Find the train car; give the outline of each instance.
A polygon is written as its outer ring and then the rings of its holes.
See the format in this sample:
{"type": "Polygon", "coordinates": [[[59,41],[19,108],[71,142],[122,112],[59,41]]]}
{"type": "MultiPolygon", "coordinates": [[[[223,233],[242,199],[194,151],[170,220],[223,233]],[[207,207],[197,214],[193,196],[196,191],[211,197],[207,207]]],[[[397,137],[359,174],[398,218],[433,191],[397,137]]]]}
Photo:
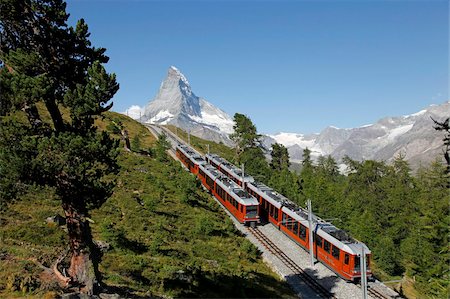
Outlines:
{"type": "MultiPolygon", "coordinates": [[[[353,239],[345,232],[326,222],[319,218],[314,216],[313,235],[313,251],[315,258],[321,262],[341,277],[350,281],[355,281],[361,279],[360,260],[360,255],[363,246],[366,256],[367,266],[367,278],[371,277],[370,263],[371,253],[366,245],[353,239]]],[[[251,195],[255,197],[260,204],[259,209],[260,220],[263,222],[269,222],[275,226],[286,235],[306,250],[309,251],[309,230],[308,213],[285,197],[264,184],[257,182],[252,178],[247,176],[245,180],[245,188],[251,195]]],[[[242,179],[237,176],[233,176],[235,166],[220,157],[216,155],[207,155],[206,159],[212,165],[228,176],[232,177],[242,183],[242,179]]]]}
{"type": "MultiPolygon", "coordinates": [[[[361,276],[360,261],[360,256],[363,246],[366,256],[366,261],[367,277],[371,279],[372,275],[370,268],[371,253],[366,245],[353,239],[344,231],[337,228],[332,224],[314,216],[313,233],[313,251],[314,257],[341,277],[347,280],[352,281],[360,280],[361,276]]],[[[309,250],[309,231],[308,212],[292,203],[282,206],[281,213],[281,220],[278,226],[280,230],[306,250],[309,250]]]]}
{"type": "Polygon", "coordinates": [[[198,178],[199,178],[202,184],[208,191],[212,193],[214,189],[214,183],[216,179],[223,175],[222,173],[218,171],[215,167],[209,164],[204,164],[199,166],[198,178]]]}
{"type": "Polygon", "coordinates": [[[259,202],[246,191],[229,178],[224,176],[219,176],[214,182],[214,187],[212,192],[217,199],[224,205],[227,210],[231,212],[236,219],[241,223],[245,225],[255,226],[260,223],[259,210],[259,202]]]}
{"type": "Polygon", "coordinates": [[[259,204],[257,200],[251,196],[243,189],[233,181],[220,172],[213,166],[208,164],[199,165],[198,177],[207,190],[211,192],[228,211],[241,223],[245,225],[255,226],[260,222],[258,212],[258,208],[259,204]]]}
{"type": "Polygon", "coordinates": [[[242,224],[247,225],[254,226],[260,222],[258,212],[259,214],[259,204],[257,200],[249,194],[232,180],[218,171],[216,168],[210,165],[197,153],[189,147],[185,145],[178,145],[176,149],[176,155],[187,168],[192,173],[197,176],[206,189],[211,192],[228,211],[242,224]]]}
{"type": "MultiPolygon", "coordinates": [[[[242,169],[240,169],[223,158],[215,154],[209,154],[205,155],[205,160],[210,164],[229,177],[236,183],[240,186],[242,187],[243,186],[242,182],[242,178],[243,174],[242,169]]],[[[254,180],[252,176],[246,175],[244,172],[244,182],[246,183],[250,182],[254,182],[254,180]]]]}
{"type": "Polygon", "coordinates": [[[203,157],[193,150],[188,146],[184,145],[177,145],[176,150],[176,155],[181,162],[185,165],[190,172],[197,176],[198,174],[199,169],[199,165],[203,165],[207,163],[203,157]]]}

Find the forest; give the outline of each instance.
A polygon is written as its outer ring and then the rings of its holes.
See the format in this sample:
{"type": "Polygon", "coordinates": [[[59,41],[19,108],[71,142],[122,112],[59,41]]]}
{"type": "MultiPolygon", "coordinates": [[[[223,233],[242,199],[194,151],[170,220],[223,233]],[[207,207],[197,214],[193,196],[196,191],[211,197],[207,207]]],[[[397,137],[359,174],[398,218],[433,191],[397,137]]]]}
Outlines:
{"type": "MultiPolygon", "coordinates": [[[[235,132],[231,137],[237,143],[232,160],[238,164],[244,163],[247,172],[295,202],[304,207],[307,199],[311,199],[314,213],[324,219],[331,219],[336,226],[349,232],[352,236],[365,243],[371,248],[374,257],[373,270],[381,280],[397,280],[411,281],[420,295],[432,298],[449,298],[449,229],[450,225],[449,204],[450,200],[448,167],[445,163],[443,157],[436,157],[435,161],[429,165],[424,165],[413,174],[403,155],[397,156],[391,164],[381,161],[356,161],[346,157],[342,160],[347,169],[345,173],[340,173],[337,162],[330,155],[313,160],[309,148],[304,151],[301,170],[297,174],[289,170],[289,155],[287,149],[282,145],[275,143],[271,149],[265,149],[260,142],[260,137],[255,126],[247,116],[238,113],[234,115],[235,125],[235,132]],[[271,163],[267,162],[265,154],[271,154],[271,163]]],[[[441,122],[430,120],[430,125],[444,132],[443,137],[447,158],[449,137],[448,120],[441,122]]],[[[401,292],[409,292],[401,287],[401,292]]]]}

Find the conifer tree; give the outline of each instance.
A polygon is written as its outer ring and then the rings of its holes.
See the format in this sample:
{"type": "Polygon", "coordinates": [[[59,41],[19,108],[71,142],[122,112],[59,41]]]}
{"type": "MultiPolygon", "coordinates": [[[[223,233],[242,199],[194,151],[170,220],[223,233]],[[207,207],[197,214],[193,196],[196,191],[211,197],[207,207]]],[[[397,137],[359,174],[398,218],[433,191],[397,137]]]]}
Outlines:
{"type": "Polygon", "coordinates": [[[87,24],[81,18],[75,28],[67,25],[66,3],[61,0],[0,0],[0,58],[2,62],[0,70],[1,91],[0,96],[0,188],[2,201],[10,200],[29,183],[51,187],[60,201],[66,217],[69,240],[70,266],[67,278],[54,266],[53,271],[66,285],[79,286],[81,293],[94,294],[94,288],[101,279],[98,267],[100,257],[98,249],[93,242],[89,222],[89,210],[100,207],[112,193],[115,183],[113,174],[117,173],[118,141],[113,140],[106,132],[99,133],[94,125],[94,118],[111,108],[110,100],[119,88],[114,75],[108,74],[102,65],[108,61],[104,48],[96,48],[91,45],[87,24]],[[41,117],[48,112],[49,118],[41,117]],[[38,104],[44,108],[38,110],[38,104]]]}
{"type": "Polygon", "coordinates": [[[447,165],[447,169],[446,170],[447,174],[449,177],[449,188],[450,186],[450,122],[449,124],[450,118],[448,118],[442,122],[432,119],[435,124],[435,130],[442,131],[446,132],[443,140],[445,149],[444,150],[444,157],[446,161],[447,165]]]}
{"type": "Polygon", "coordinates": [[[236,157],[238,161],[243,151],[247,148],[255,148],[260,146],[260,140],[261,136],[257,132],[256,126],[252,122],[248,116],[242,114],[236,113],[234,116],[234,124],[233,128],[234,132],[230,136],[231,140],[235,142],[236,146],[236,157]]]}
{"type": "Polygon", "coordinates": [[[169,160],[169,158],[167,154],[167,151],[170,147],[170,143],[167,139],[167,135],[164,133],[163,133],[159,135],[157,140],[156,143],[156,155],[159,161],[164,162],[168,162],[169,160]]]}
{"type": "Polygon", "coordinates": [[[277,143],[273,143],[272,146],[271,157],[271,161],[270,165],[273,170],[281,171],[285,169],[288,169],[290,165],[289,158],[289,154],[287,148],[281,144],[277,143]]]}
{"type": "Polygon", "coordinates": [[[235,159],[238,164],[244,164],[246,171],[261,181],[266,182],[269,180],[270,176],[268,164],[264,155],[264,152],[260,141],[261,135],[257,133],[256,127],[248,117],[242,114],[236,113],[234,116],[235,125],[233,127],[234,133],[230,135],[231,139],[235,142],[235,149],[236,155],[235,159]]]}

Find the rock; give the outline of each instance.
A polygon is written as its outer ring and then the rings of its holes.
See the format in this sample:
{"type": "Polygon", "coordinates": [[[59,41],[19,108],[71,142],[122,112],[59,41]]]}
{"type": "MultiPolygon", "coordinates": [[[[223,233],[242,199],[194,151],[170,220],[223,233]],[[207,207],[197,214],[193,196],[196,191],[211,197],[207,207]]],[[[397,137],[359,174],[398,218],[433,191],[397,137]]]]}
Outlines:
{"type": "Polygon", "coordinates": [[[57,215],[46,218],[46,223],[49,224],[54,224],[58,226],[66,225],[66,219],[60,215],[59,214],[55,214],[57,215]]]}
{"type": "Polygon", "coordinates": [[[111,245],[108,243],[104,241],[97,240],[93,240],[94,244],[98,247],[100,251],[104,253],[110,250],[111,249],[111,245]]]}

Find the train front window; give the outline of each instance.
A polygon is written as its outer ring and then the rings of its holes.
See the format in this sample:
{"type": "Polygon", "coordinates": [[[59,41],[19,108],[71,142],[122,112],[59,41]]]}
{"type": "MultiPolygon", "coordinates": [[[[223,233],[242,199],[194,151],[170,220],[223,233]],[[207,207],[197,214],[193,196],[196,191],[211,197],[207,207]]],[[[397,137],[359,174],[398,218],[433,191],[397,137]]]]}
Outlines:
{"type": "MultiPolygon", "coordinates": [[[[355,256],[355,271],[360,271],[360,256],[355,256]]],[[[366,268],[368,271],[370,263],[369,260],[369,255],[366,255],[366,268]]]]}
{"type": "Polygon", "coordinates": [[[249,217],[256,217],[257,215],[257,206],[246,206],[246,216],[249,217]]]}

